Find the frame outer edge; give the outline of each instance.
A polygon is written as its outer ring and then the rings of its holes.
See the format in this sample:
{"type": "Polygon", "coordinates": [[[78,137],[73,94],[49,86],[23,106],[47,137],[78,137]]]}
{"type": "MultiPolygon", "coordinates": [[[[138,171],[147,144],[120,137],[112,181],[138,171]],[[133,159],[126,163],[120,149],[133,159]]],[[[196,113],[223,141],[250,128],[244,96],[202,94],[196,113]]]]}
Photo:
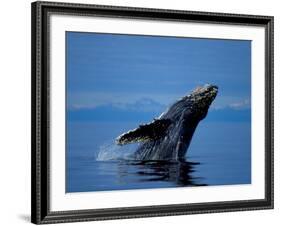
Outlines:
{"type": "Polygon", "coordinates": [[[269,18],[269,44],[268,48],[270,53],[269,60],[269,64],[268,66],[270,70],[270,75],[269,73],[270,78],[270,82],[269,86],[270,90],[270,98],[269,102],[270,102],[269,108],[270,114],[271,119],[269,123],[270,127],[269,129],[270,133],[270,150],[269,150],[271,154],[270,159],[270,170],[269,170],[271,174],[271,195],[270,199],[271,203],[271,207],[273,210],[274,206],[274,17],[269,18]]]}
{"type": "Polygon", "coordinates": [[[32,26],[31,31],[31,60],[32,64],[31,77],[32,87],[31,94],[32,110],[31,108],[32,115],[31,126],[32,130],[31,163],[32,163],[31,170],[32,179],[31,180],[31,222],[37,224],[41,224],[45,216],[42,211],[42,207],[45,205],[42,201],[42,195],[44,195],[42,192],[42,173],[45,169],[42,167],[44,160],[42,157],[43,146],[42,143],[42,120],[41,120],[43,111],[42,108],[42,34],[42,8],[40,2],[31,2],[31,22],[32,26]]]}
{"type": "Polygon", "coordinates": [[[37,110],[37,99],[36,101],[37,93],[37,87],[36,80],[37,72],[36,74],[37,68],[37,53],[36,55],[37,47],[37,5],[34,1],[31,5],[31,90],[31,129],[31,157],[31,223],[38,223],[38,217],[37,219],[38,211],[37,213],[38,208],[37,195],[38,191],[37,186],[37,148],[37,134],[36,136],[37,130],[37,116],[36,118],[37,110]]]}
{"type": "Polygon", "coordinates": [[[265,197],[269,208],[274,209],[274,76],[273,72],[274,68],[274,26],[274,18],[270,17],[265,27],[265,42],[266,40],[265,47],[265,92],[266,90],[265,97],[265,171],[265,197]]]}
{"type": "Polygon", "coordinates": [[[75,9],[88,9],[86,8],[94,9],[109,10],[107,9],[116,10],[128,11],[141,12],[151,12],[149,13],[158,12],[164,13],[183,14],[188,14],[205,16],[207,15],[215,17],[216,16],[223,17],[244,18],[264,20],[269,20],[274,17],[271,16],[261,15],[244,14],[230,13],[215,12],[197,11],[181,10],[177,9],[159,8],[145,8],[141,7],[123,6],[107,5],[97,4],[77,3],[61,2],[39,1],[41,0],[35,2],[43,6],[62,7],[67,7],[75,9]]]}
{"type": "MultiPolygon", "coordinates": [[[[273,58],[274,50],[273,30],[274,18],[270,16],[262,16],[220,13],[200,12],[174,10],[164,9],[140,8],[116,6],[80,4],[59,2],[39,2],[31,3],[32,18],[31,20],[32,28],[31,32],[32,42],[31,56],[32,68],[32,90],[31,94],[32,104],[32,163],[31,172],[32,176],[31,185],[32,190],[31,195],[32,199],[31,204],[31,222],[37,224],[70,222],[99,220],[122,219],[127,218],[146,217],[169,216],[174,215],[222,212],[252,210],[270,209],[274,207],[274,197],[273,152],[274,139],[273,136],[274,130],[273,126],[274,120],[274,116],[273,95],[274,97],[273,76],[274,65],[273,58]],[[50,212],[48,208],[48,194],[44,194],[49,191],[47,187],[50,183],[41,177],[48,174],[48,159],[45,159],[45,155],[50,150],[44,146],[48,135],[46,131],[44,120],[49,109],[44,105],[46,101],[48,80],[46,65],[46,53],[47,49],[44,43],[49,40],[43,30],[44,23],[43,7],[53,7],[59,9],[63,13],[65,7],[80,9],[86,8],[93,9],[108,9],[125,11],[144,12],[157,12],[173,14],[188,14],[200,16],[221,17],[227,17],[234,20],[238,18],[259,21],[258,25],[263,25],[267,28],[266,37],[266,71],[267,75],[266,82],[266,101],[267,120],[266,129],[266,137],[267,143],[266,148],[267,152],[266,159],[266,175],[267,179],[265,199],[261,205],[254,206],[248,205],[238,207],[214,208],[198,210],[190,209],[166,212],[161,213],[161,207],[157,213],[145,213],[140,211],[133,214],[129,214],[125,215],[121,214],[109,214],[110,210],[103,215],[96,215],[90,210],[90,214],[83,215],[80,211],[54,212],[50,212]]],[[[209,20],[203,19],[202,23],[209,20]]]]}

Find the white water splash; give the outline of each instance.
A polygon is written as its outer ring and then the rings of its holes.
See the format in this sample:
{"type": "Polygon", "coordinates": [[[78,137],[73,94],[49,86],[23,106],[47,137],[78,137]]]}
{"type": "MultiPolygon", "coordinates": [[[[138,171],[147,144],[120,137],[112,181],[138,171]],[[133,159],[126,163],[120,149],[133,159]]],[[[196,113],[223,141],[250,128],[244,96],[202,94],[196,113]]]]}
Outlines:
{"type": "Polygon", "coordinates": [[[96,155],[96,161],[106,161],[113,160],[126,159],[130,159],[130,155],[135,151],[138,145],[136,144],[134,144],[123,146],[118,145],[112,142],[108,142],[100,146],[98,151],[96,155]]]}

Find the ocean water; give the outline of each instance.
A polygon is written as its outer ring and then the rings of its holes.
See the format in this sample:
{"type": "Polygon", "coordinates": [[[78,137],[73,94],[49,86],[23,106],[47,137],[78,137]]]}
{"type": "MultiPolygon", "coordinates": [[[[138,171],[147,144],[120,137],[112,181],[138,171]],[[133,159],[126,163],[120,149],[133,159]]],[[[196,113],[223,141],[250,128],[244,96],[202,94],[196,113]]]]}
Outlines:
{"type": "Polygon", "coordinates": [[[163,188],[187,186],[200,186],[223,185],[246,184],[251,184],[251,127],[249,122],[214,122],[202,121],[197,128],[187,152],[185,161],[179,162],[151,161],[135,161],[130,159],[130,155],[136,150],[138,144],[119,146],[114,144],[114,139],[123,132],[136,127],[140,123],[134,122],[125,123],[121,122],[69,122],[67,132],[66,165],[66,192],[108,191],[113,190],[135,189],[158,188],[163,188]]]}

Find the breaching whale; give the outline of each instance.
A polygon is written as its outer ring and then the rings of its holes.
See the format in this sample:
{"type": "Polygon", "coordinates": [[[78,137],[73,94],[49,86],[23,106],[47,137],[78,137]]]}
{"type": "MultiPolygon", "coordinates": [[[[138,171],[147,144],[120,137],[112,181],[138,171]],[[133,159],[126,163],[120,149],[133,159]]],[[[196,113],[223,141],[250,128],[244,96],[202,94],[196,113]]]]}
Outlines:
{"type": "Polygon", "coordinates": [[[170,106],[168,109],[150,123],[141,125],[137,128],[120,135],[116,140],[116,143],[120,145],[137,142],[142,142],[133,155],[133,158],[137,160],[182,160],[185,156],[195,130],[199,122],[206,117],[209,107],[217,95],[218,86],[206,84],[205,86],[196,88],[191,94],[183,97],[170,106]]]}

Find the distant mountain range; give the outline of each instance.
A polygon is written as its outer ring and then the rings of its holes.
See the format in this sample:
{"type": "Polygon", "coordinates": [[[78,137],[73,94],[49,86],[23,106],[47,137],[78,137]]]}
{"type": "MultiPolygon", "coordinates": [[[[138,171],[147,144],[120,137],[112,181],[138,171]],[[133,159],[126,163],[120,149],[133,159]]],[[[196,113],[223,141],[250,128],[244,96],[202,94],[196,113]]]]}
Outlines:
{"type": "MultiPolygon", "coordinates": [[[[148,122],[158,117],[161,113],[167,109],[167,106],[161,104],[155,101],[148,98],[144,98],[139,100],[134,103],[128,103],[126,104],[120,103],[102,105],[94,107],[72,107],[68,108],[67,113],[67,119],[70,121],[121,121],[137,121],[148,122]]],[[[210,109],[208,115],[204,120],[209,121],[221,121],[228,121],[233,122],[246,121],[250,122],[251,118],[251,108],[234,108],[230,106],[226,107],[217,109],[210,109]]]]}

